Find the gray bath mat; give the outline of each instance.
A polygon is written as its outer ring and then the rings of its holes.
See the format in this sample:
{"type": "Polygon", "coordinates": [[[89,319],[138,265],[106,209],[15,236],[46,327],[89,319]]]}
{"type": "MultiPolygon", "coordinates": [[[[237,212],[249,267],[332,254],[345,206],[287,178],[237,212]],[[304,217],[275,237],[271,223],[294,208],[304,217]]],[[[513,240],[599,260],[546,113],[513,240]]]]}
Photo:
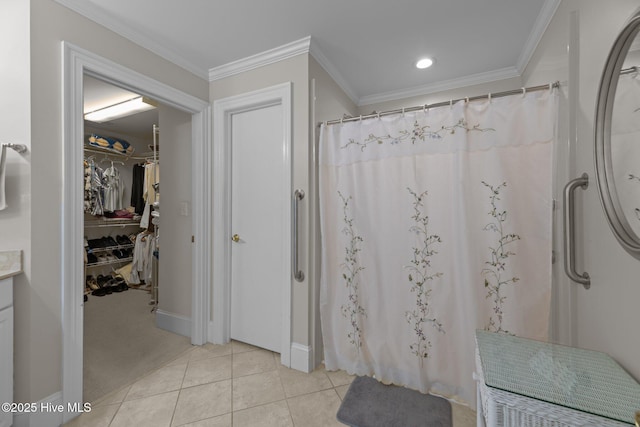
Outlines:
{"type": "Polygon", "coordinates": [[[422,394],[417,391],[392,385],[385,385],[370,377],[357,377],[350,386],[337,414],[338,421],[352,427],[452,427],[451,405],[447,400],[435,396],[422,394]]]}

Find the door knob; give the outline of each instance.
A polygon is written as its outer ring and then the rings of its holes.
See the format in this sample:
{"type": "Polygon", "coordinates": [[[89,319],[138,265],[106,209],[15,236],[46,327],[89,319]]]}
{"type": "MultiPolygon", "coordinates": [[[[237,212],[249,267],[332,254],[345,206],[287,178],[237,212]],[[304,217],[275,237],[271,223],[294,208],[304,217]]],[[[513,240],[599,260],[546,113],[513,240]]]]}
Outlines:
{"type": "Polygon", "coordinates": [[[231,238],[232,241],[236,242],[236,243],[240,241],[240,236],[238,234],[234,234],[231,238]]]}

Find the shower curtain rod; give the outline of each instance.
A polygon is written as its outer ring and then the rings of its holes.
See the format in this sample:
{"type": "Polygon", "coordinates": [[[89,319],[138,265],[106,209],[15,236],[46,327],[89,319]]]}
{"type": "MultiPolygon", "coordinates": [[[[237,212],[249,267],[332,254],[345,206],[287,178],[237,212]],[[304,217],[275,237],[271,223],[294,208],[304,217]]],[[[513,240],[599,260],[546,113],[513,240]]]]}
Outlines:
{"type": "Polygon", "coordinates": [[[547,85],[542,85],[525,88],[482,95],[471,97],[462,98],[431,104],[427,104],[411,107],[398,109],[358,116],[332,120],[318,123],[318,127],[324,123],[326,125],[330,125],[348,122],[377,118],[384,116],[409,112],[450,105],[463,100],[467,102],[482,99],[488,99],[530,92],[550,89],[559,87],[561,82],[557,81],[547,85]]]}

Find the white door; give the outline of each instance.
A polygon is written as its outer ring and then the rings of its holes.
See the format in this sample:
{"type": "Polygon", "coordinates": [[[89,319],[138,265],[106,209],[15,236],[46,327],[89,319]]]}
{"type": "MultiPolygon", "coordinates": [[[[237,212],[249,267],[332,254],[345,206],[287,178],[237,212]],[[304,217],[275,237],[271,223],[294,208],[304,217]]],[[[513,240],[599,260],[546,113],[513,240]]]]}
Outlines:
{"type": "Polygon", "coordinates": [[[282,349],[283,317],[282,294],[291,279],[285,260],[288,256],[285,249],[289,242],[282,242],[287,235],[286,210],[290,209],[287,196],[290,189],[283,188],[290,174],[283,127],[283,108],[281,103],[236,113],[231,116],[231,211],[231,297],[230,338],[280,353],[282,349]]]}

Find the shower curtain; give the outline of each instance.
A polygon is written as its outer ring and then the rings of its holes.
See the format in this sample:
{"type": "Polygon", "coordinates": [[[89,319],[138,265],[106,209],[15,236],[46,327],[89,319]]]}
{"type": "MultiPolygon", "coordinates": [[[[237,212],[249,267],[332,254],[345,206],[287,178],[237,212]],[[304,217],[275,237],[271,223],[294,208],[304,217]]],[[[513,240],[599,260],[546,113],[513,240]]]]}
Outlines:
{"type": "Polygon", "coordinates": [[[376,377],[381,381],[446,396],[474,405],[475,397],[474,369],[475,329],[483,329],[541,340],[547,339],[550,310],[552,229],[552,159],[557,113],[557,90],[545,90],[475,102],[460,101],[449,106],[322,127],[320,146],[320,201],[322,257],[320,306],[326,369],[376,377]]]}

